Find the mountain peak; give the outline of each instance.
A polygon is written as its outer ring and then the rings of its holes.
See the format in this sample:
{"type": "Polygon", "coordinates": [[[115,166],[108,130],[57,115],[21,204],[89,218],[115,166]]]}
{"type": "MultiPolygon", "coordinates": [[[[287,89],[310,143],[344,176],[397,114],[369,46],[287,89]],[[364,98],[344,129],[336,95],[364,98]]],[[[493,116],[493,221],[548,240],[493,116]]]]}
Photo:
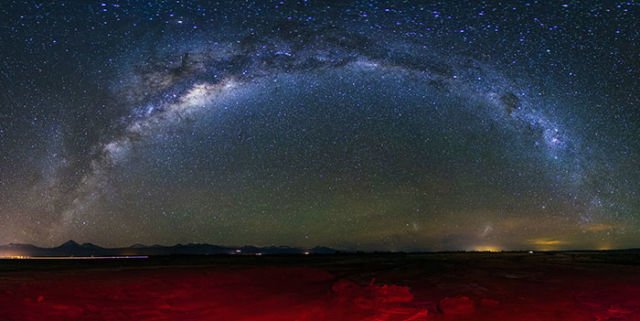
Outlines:
{"type": "Polygon", "coordinates": [[[100,249],[101,249],[101,247],[92,243],[84,243],[81,245],[83,248],[100,249]]]}
{"type": "Polygon", "coordinates": [[[146,246],[146,245],[139,243],[137,243],[132,245],[128,248],[135,248],[133,249],[140,248],[145,248],[146,246]]]}
{"type": "Polygon", "coordinates": [[[70,240],[60,245],[59,248],[71,248],[80,247],[80,244],[74,241],[74,240],[70,240]]]}

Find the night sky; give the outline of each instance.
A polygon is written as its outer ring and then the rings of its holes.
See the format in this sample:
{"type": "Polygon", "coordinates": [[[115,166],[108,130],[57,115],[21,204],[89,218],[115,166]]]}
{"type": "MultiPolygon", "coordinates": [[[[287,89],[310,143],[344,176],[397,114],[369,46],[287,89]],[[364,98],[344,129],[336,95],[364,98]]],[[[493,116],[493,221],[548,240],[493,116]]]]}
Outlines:
{"type": "Polygon", "coordinates": [[[354,250],[602,249],[640,247],[640,2],[543,1],[517,2],[444,1],[440,2],[326,1],[6,1],[0,8],[0,245],[8,242],[53,246],[70,239],[107,246],[201,242],[224,245],[284,245],[306,247],[319,245],[354,250]]]}

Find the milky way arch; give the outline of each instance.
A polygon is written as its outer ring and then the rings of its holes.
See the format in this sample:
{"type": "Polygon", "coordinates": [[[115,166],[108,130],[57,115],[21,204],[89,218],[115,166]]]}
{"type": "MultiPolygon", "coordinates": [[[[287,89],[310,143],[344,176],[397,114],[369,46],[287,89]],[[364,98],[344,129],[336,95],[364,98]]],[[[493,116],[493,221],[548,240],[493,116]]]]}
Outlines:
{"type": "Polygon", "coordinates": [[[371,70],[410,75],[420,81],[427,88],[438,90],[469,101],[487,104],[490,108],[485,117],[503,126],[511,127],[516,131],[531,131],[536,137],[536,142],[542,146],[550,162],[562,158],[571,165],[564,169],[567,178],[580,184],[583,162],[578,156],[579,141],[562,122],[546,114],[525,88],[518,88],[494,69],[471,58],[436,55],[426,47],[408,43],[388,45],[359,34],[330,32],[302,33],[283,31],[279,36],[262,38],[252,35],[244,36],[238,41],[215,42],[202,41],[180,52],[159,53],[134,66],[124,66],[125,70],[136,70],[122,75],[133,79],[123,82],[115,89],[118,95],[127,97],[128,104],[132,105],[131,113],[122,119],[119,132],[95,146],[95,153],[88,170],[69,198],[59,223],[53,228],[66,230],[82,221],[83,216],[108,187],[110,170],[128,157],[128,153],[157,130],[170,124],[180,124],[183,119],[214,111],[218,99],[231,94],[247,84],[270,75],[286,73],[305,73],[347,68],[363,71],[371,70]]]}

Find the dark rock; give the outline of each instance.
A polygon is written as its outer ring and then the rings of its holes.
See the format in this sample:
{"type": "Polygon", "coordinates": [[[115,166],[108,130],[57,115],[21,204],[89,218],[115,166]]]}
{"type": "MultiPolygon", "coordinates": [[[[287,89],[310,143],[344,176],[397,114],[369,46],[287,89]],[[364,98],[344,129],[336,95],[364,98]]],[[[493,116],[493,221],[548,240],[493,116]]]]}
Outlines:
{"type": "Polygon", "coordinates": [[[438,308],[443,314],[448,315],[465,315],[472,314],[475,310],[475,305],[472,299],[466,296],[457,296],[455,297],[447,297],[441,300],[438,304],[438,308]]]}

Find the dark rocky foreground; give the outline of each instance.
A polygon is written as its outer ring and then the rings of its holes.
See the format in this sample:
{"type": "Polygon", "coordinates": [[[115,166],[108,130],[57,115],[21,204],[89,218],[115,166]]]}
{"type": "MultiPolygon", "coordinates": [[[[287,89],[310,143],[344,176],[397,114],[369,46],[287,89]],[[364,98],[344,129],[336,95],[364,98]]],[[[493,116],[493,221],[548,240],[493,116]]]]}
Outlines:
{"type": "Polygon", "coordinates": [[[640,320],[640,253],[632,251],[612,252],[502,253],[465,253],[305,256],[226,256],[194,257],[190,256],[156,257],[144,260],[55,260],[0,260],[0,309],[3,320],[294,320],[493,320],[587,320],[600,321],[640,320]]]}

